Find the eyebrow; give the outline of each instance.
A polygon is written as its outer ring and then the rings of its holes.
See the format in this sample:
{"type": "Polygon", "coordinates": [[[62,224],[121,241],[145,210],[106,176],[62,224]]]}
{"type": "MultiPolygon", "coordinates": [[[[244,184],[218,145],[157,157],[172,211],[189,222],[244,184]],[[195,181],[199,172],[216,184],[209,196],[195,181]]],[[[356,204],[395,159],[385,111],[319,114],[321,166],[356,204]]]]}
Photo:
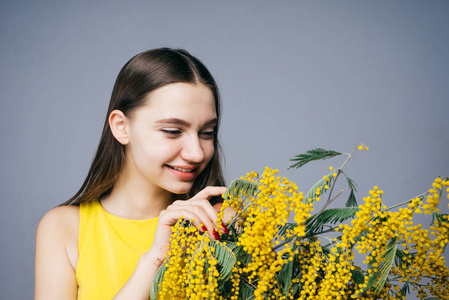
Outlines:
{"type": "MultiPolygon", "coordinates": [[[[165,119],[161,119],[156,121],[156,123],[181,125],[188,127],[191,125],[190,123],[184,120],[176,118],[169,118],[165,119]]],[[[214,118],[204,124],[204,126],[205,126],[218,123],[218,119],[216,118],[214,118]]]]}

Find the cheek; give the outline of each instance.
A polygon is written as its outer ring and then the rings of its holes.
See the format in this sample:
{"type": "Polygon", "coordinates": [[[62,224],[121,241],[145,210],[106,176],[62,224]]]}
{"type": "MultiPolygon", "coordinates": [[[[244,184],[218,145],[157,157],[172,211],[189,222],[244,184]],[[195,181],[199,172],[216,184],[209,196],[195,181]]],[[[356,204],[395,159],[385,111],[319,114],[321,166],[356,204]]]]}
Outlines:
{"type": "Polygon", "coordinates": [[[209,143],[202,149],[204,149],[205,159],[205,161],[209,162],[212,158],[214,156],[215,148],[213,144],[214,143],[209,143]]]}
{"type": "Polygon", "coordinates": [[[147,168],[152,167],[156,165],[164,163],[164,161],[172,150],[169,146],[165,144],[151,136],[143,136],[138,140],[134,140],[135,143],[133,149],[133,155],[138,162],[147,168]]]}

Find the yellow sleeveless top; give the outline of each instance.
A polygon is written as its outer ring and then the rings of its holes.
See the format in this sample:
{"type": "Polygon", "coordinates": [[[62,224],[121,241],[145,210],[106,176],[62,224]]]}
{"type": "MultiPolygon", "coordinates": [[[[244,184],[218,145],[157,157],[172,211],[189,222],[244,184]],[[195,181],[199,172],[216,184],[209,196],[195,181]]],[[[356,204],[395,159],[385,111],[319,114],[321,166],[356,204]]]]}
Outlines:
{"type": "Polygon", "coordinates": [[[135,269],[141,255],[150,249],[154,239],[158,218],[143,220],[133,220],[121,218],[106,212],[97,200],[80,204],[79,245],[78,243],[79,257],[76,270],[76,277],[78,285],[78,300],[95,300],[112,299],[129,278],[135,269]]]}

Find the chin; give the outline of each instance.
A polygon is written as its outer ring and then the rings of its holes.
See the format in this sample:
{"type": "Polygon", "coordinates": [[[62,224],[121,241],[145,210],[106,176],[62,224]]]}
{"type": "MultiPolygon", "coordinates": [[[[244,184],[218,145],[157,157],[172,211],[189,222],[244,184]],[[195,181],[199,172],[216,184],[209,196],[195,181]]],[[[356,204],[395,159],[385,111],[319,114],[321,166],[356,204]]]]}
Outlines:
{"type": "Polygon", "coordinates": [[[174,186],[169,189],[168,190],[172,193],[177,195],[186,194],[190,191],[193,185],[194,184],[183,184],[185,185],[174,186]]]}

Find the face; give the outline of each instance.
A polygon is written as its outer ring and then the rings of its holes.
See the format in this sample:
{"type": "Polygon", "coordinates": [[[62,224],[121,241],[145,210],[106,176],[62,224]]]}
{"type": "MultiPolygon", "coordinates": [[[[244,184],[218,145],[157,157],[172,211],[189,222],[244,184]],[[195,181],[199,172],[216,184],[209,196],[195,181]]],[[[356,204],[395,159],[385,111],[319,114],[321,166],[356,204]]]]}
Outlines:
{"type": "Polygon", "coordinates": [[[132,178],[145,185],[154,192],[168,192],[178,194],[187,193],[191,188],[195,179],[204,169],[214,155],[215,128],[217,124],[217,118],[214,98],[211,89],[203,84],[175,83],[164,86],[153,91],[148,95],[144,105],[138,108],[133,112],[128,120],[127,130],[129,143],[125,147],[125,168],[132,178]]]}

